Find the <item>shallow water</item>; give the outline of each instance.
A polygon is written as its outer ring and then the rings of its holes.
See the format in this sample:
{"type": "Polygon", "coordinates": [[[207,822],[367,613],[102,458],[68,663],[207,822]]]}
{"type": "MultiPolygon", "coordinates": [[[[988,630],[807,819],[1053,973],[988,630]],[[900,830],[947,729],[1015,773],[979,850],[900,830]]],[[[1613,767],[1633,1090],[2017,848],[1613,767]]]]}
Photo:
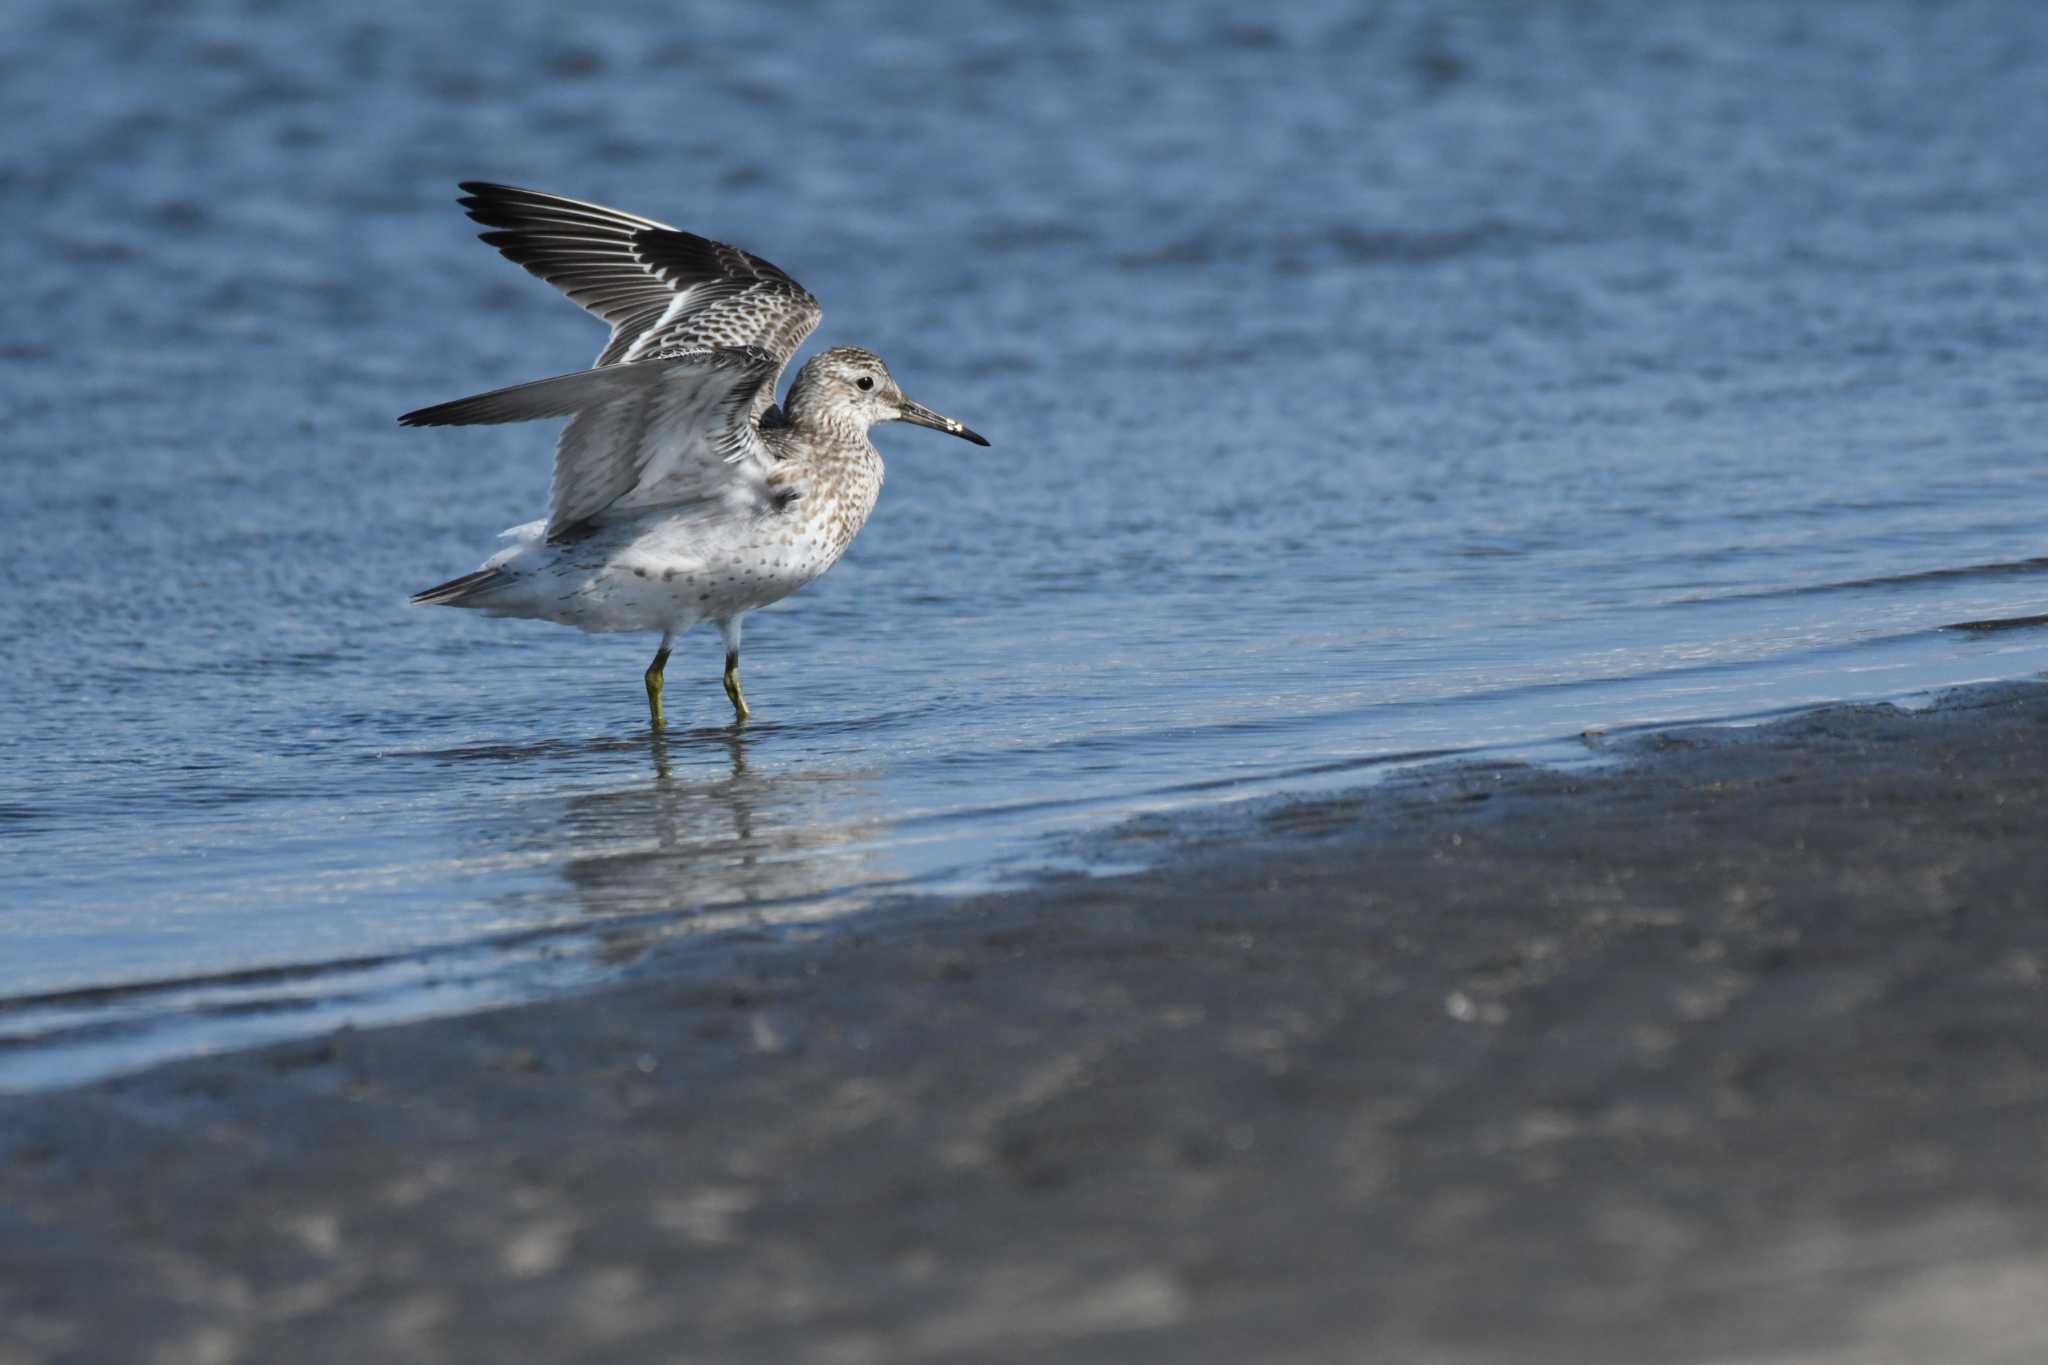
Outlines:
{"type": "Polygon", "coordinates": [[[190,1051],[481,1004],[603,980],[659,936],[826,919],[897,892],[986,886],[1062,860],[1062,836],[1143,810],[1365,779],[1390,760],[1472,751],[1561,755],[1580,730],[1910,694],[2048,669],[2048,629],[1954,632],[1949,624],[2048,611],[2045,342],[2048,10],[2015,4],[1461,6],[1304,4],[1256,19],[1220,2],[1147,15],[1040,2],[953,8],[940,23],[885,5],[642,7],[475,4],[312,11],[224,0],[84,7],[22,0],[0,15],[0,112],[22,136],[0,157],[6,326],[0,333],[1,564],[0,1087],[52,1084],[190,1051]],[[911,394],[988,434],[987,452],[906,427],[878,433],[892,475],[874,521],[827,579],[747,626],[748,729],[727,729],[713,633],[685,639],[669,669],[673,732],[648,736],[638,676],[655,642],[404,607],[407,592],[469,568],[545,502],[550,430],[400,431],[400,410],[588,363],[602,330],[474,241],[451,196],[458,177],[505,179],[601,200],[747,245],[793,272],[827,305],[819,339],[880,349],[911,394]]]}

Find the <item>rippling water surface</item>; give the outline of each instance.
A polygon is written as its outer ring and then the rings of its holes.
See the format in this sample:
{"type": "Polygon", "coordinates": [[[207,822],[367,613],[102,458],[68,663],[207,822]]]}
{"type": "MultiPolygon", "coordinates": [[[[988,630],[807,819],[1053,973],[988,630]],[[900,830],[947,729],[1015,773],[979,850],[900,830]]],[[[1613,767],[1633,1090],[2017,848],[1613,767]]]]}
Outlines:
{"type": "Polygon", "coordinates": [[[2048,631],[1943,628],[2048,611],[2048,346],[2047,11],[2030,3],[1383,5],[1113,7],[1085,4],[560,7],[512,2],[310,8],[225,0],[84,6],[19,0],[0,14],[1,233],[0,556],[0,1086],[51,1084],[192,1050],[487,1003],[602,980],[658,936],[826,919],[894,892],[981,886],[1061,859],[1059,836],[1147,809],[1363,779],[1390,759],[1435,752],[1549,752],[1588,726],[1732,717],[2048,669],[2048,631]],[[826,580],[748,624],[752,726],[727,729],[713,633],[686,638],[669,668],[672,732],[648,735],[638,677],[655,642],[404,607],[407,592],[465,570],[544,505],[551,430],[400,431],[400,410],[588,363],[602,330],[474,241],[451,196],[458,177],[505,179],[605,201],[749,246],[802,278],[827,305],[819,339],[878,348],[913,395],[987,433],[987,452],[902,426],[878,433],[891,475],[875,520],[826,580]]]}

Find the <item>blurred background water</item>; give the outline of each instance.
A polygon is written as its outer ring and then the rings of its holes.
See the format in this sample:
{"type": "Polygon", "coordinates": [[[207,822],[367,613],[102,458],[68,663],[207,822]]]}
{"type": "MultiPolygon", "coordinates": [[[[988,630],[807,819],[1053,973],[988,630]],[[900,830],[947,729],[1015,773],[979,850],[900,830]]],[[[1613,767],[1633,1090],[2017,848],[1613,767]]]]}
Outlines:
{"type": "Polygon", "coordinates": [[[184,1052],[487,1003],[602,980],[657,936],[825,919],[893,892],[975,887],[1061,860],[1054,836],[1175,804],[1360,779],[1421,752],[1556,752],[1581,730],[1907,694],[2048,669],[2048,631],[1953,632],[1952,623],[2046,611],[2048,8],[2028,3],[1185,4],[985,3],[298,5],[277,0],[13,1],[0,11],[0,317],[0,1087],[53,1084],[184,1052]],[[901,426],[878,433],[892,475],[874,521],[824,581],[748,624],[749,728],[727,729],[715,635],[686,638],[669,669],[670,735],[649,737],[638,676],[655,642],[404,607],[407,593],[465,570],[544,506],[552,429],[401,432],[398,411],[588,363],[603,329],[476,242],[452,199],[457,178],[492,178],[602,201],[746,246],[790,270],[826,304],[818,338],[879,349],[912,394],[988,434],[988,452],[901,426]]]}

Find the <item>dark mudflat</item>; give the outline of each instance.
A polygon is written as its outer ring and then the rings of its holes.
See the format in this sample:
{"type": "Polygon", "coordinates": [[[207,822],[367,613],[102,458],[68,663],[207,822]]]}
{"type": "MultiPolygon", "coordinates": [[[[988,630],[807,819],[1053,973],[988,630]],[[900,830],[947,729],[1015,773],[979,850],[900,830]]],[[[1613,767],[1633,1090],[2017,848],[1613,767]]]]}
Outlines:
{"type": "Polygon", "coordinates": [[[907,907],[807,942],[697,944],[605,994],[193,1062],[85,1089],[0,1099],[0,1362],[76,1360],[1442,1361],[2027,1361],[2048,1348],[2048,688],[1978,690],[1929,713],[1848,707],[1745,732],[1674,732],[1631,743],[1621,766],[1590,773],[1442,768],[1347,799],[1132,828],[1179,850],[1161,871],[949,906],[907,907]]]}

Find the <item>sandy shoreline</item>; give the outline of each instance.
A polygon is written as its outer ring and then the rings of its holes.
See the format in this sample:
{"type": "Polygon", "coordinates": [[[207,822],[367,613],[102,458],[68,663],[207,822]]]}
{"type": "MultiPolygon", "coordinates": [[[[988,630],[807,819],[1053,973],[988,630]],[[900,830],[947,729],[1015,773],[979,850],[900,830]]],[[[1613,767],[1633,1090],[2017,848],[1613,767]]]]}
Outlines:
{"type": "MultiPolygon", "coordinates": [[[[2048,841],[2048,686],[1978,688],[1926,713],[1847,707],[1747,731],[1677,731],[1627,742],[1617,768],[1572,774],[1503,766],[1435,769],[1362,794],[1213,821],[1228,838],[1149,873],[886,915],[817,941],[674,951],[640,981],[592,995],[186,1063],[69,1091],[0,1099],[0,1365],[49,1360],[779,1360],[2021,1361],[2048,1353],[2048,841]]],[[[1148,822],[1129,837],[1186,837],[1186,824],[1148,822]]]]}

